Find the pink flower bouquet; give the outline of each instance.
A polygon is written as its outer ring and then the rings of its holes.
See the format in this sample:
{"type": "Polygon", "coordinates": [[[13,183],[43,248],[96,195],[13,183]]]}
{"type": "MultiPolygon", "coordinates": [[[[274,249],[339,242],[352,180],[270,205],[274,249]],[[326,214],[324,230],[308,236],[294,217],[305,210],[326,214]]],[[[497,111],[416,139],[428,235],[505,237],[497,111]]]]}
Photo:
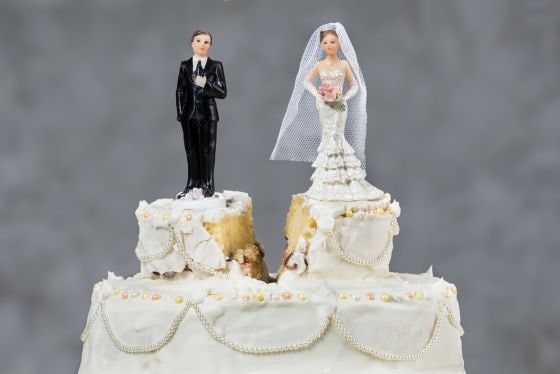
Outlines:
{"type": "Polygon", "coordinates": [[[337,87],[336,87],[329,83],[323,83],[318,89],[318,93],[320,94],[324,102],[335,110],[340,111],[345,111],[346,107],[345,101],[343,95],[338,91],[337,87]]]}

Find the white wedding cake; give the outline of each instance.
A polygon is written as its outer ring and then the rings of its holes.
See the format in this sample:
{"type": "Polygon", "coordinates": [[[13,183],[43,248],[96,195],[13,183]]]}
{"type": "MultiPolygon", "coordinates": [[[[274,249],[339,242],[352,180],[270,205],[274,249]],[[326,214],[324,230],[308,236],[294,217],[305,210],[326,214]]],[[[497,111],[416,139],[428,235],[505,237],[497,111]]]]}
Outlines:
{"type": "Polygon", "coordinates": [[[282,265],[275,281],[268,275],[263,259],[263,250],[254,236],[251,199],[246,193],[226,191],[217,199],[187,202],[180,200],[161,199],[149,204],[141,201],[136,212],[140,230],[136,254],[141,264],[141,272],[127,279],[112,274],[94,286],[91,307],[82,337],[84,344],[79,374],[154,373],[422,373],[464,373],[461,344],[462,331],[455,286],[431,275],[431,270],[421,275],[391,273],[388,267],[393,247],[393,238],[398,232],[399,205],[385,193],[378,200],[345,202],[317,201],[306,194],[294,195],[285,230],[287,245],[282,265]]]}

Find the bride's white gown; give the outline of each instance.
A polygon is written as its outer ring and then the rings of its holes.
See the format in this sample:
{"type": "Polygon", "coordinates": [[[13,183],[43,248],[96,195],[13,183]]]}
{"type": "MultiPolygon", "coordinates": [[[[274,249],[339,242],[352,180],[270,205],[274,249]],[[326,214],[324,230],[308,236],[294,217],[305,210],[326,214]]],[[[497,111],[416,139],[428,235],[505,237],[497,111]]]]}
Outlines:
{"type": "MultiPolygon", "coordinates": [[[[376,200],[384,197],[384,192],[365,181],[366,173],[361,167],[361,163],[354,154],[354,150],[344,137],[344,129],[348,110],[338,111],[319,101],[318,108],[322,130],[321,142],[317,150],[319,155],[311,165],[316,169],[311,178],[312,184],[306,194],[313,199],[324,201],[341,201],[376,200]]],[[[322,83],[329,83],[338,88],[341,93],[345,77],[344,71],[336,69],[334,70],[322,71],[318,74],[322,83]]],[[[311,83],[306,81],[306,86],[311,83]]]]}

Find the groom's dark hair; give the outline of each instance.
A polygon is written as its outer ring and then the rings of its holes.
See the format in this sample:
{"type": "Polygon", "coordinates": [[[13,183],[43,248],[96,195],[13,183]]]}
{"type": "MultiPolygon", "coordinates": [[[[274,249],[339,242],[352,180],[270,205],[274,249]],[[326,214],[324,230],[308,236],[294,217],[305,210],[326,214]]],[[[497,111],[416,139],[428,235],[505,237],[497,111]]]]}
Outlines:
{"type": "Polygon", "coordinates": [[[213,42],[213,39],[211,33],[207,31],[199,29],[199,30],[194,31],[191,38],[191,43],[193,42],[196,36],[203,35],[208,35],[210,38],[210,44],[214,43],[213,42]]]}

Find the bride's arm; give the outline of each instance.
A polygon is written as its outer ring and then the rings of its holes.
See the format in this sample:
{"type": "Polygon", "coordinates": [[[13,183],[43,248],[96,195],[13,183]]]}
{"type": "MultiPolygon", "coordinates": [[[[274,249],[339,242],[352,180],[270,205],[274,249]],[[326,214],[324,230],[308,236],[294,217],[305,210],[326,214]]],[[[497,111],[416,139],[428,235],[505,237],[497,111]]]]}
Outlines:
{"type": "Polygon", "coordinates": [[[318,92],[317,89],[313,83],[316,77],[317,77],[318,71],[317,63],[315,63],[315,64],[305,78],[304,83],[304,87],[316,98],[320,100],[321,96],[318,92]]]}
{"type": "Polygon", "coordinates": [[[345,63],[345,77],[351,87],[349,89],[344,96],[345,100],[347,101],[357,93],[358,89],[358,85],[351,68],[348,62],[346,60],[345,63]]]}

